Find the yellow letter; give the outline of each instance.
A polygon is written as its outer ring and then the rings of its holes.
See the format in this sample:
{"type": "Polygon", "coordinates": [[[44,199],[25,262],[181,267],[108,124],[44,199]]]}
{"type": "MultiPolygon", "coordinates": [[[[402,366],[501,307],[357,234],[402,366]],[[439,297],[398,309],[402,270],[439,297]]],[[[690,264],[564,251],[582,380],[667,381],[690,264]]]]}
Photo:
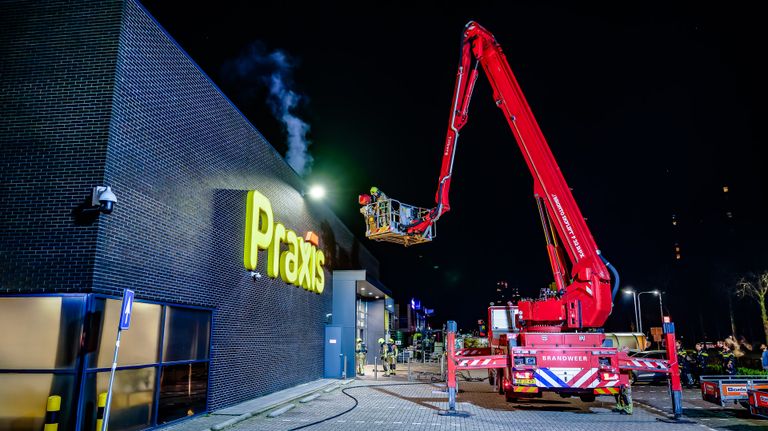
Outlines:
{"type": "Polygon", "coordinates": [[[245,237],[244,258],[244,265],[247,270],[255,270],[257,266],[258,254],[259,249],[266,249],[269,245],[272,238],[273,222],[273,214],[270,202],[267,198],[257,191],[249,191],[247,199],[245,237]]]}
{"type": "Polygon", "coordinates": [[[299,245],[298,243],[298,239],[294,231],[286,230],[286,243],[289,249],[281,253],[280,260],[280,267],[281,277],[286,283],[297,284],[297,278],[298,274],[297,261],[298,258],[297,253],[299,245]]]}
{"type": "Polygon", "coordinates": [[[315,290],[316,279],[317,267],[316,260],[317,262],[317,250],[314,244],[311,248],[310,253],[311,260],[309,264],[309,268],[310,272],[309,277],[309,286],[310,284],[309,290],[314,292],[315,290]]]}
{"type": "Polygon", "coordinates": [[[322,251],[318,250],[316,254],[317,277],[315,280],[315,292],[319,294],[323,293],[324,287],[324,272],[323,268],[324,260],[324,255],[322,251]]]}
{"type": "Polygon", "coordinates": [[[274,228],[274,233],[271,245],[268,252],[267,271],[268,277],[277,278],[280,272],[280,253],[281,243],[285,241],[286,231],[285,227],[280,223],[275,223],[274,228]]]}
{"type": "Polygon", "coordinates": [[[298,282],[297,284],[307,290],[311,288],[310,270],[311,254],[313,247],[310,243],[306,242],[301,238],[298,239],[299,245],[299,261],[298,282]]]}

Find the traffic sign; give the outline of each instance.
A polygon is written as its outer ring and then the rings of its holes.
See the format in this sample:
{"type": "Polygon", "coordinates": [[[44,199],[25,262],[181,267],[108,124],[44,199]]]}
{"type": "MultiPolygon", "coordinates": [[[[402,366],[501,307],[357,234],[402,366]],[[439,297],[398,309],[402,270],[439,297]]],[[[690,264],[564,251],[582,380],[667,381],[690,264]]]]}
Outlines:
{"type": "Polygon", "coordinates": [[[119,326],[120,330],[125,330],[129,329],[133,304],[134,300],[134,291],[125,288],[122,304],[121,313],[120,324],[119,326]]]}

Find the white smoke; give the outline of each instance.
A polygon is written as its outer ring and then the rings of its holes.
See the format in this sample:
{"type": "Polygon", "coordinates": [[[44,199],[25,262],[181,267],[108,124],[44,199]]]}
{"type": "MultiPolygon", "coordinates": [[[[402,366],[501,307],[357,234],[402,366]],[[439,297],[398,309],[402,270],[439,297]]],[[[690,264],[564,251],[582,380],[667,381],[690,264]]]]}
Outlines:
{"type": "MultiPolygon", "coordinates": [[[[238,58],[225,64],[223,69],[225,78],[247,83],[256,82],[267,87],[269,93],[267,102],[273,114],[283,125],[286,135],[288,148],[285,156],[288,164],[298,173],[303,176],[310,172],[313,159],[309,153],[308,148],[311,143],[307,137],[311,127],[297,115],[296,110],[306,98],[291,89],[293,81],[292,74],[294,67],[294,63],[290,57],[282,51],[278,50],[268,52],[262,43],[254,43],[238,58]]],[[[247,95],[253,93],[246,88],[243,94],[247,95]]]]}

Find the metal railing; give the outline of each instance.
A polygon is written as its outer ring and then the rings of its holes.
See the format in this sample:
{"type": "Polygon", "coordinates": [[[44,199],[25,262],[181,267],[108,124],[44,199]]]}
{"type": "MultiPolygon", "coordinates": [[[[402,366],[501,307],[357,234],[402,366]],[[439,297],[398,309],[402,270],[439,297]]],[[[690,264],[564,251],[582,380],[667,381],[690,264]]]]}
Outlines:
{"type": "Polygon", "coordinates": [[[364,217],[366,225],[366,237],[378,241],[384,241],[407,245],[411,245],[431,241],[436,234],[436,227],[433,222],[422,234],[411,234],[407,232],[408,227],[423,219],[429,213],[430,209],[404,204],[394,199],[383,199],[361,207],[360,212],[364,217]]]}

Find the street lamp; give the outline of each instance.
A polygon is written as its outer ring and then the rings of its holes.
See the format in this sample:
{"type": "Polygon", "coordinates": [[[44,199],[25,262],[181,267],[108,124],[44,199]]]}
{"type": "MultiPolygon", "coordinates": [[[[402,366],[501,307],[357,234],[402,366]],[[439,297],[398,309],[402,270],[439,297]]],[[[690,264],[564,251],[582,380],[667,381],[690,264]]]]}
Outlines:
{"type": "Polygon", "coordinates": [[[664,320],[664,316],[662,300],[662,293],[664,293],[657,290],[654,290],[653,293],[654,293],[658,296],[659,300],[661,324],[663,327],[664,320]]]}
{"type": "MultiPolygon", "coordinates": [[[[650,291],[646,291],[640,292],[637,294],[638,300],[638,313],[640,317],[640,325],[641,327],[640,332],[642,332],[642,321],[641,308],[641,304],[639,300],[640,299],[639,297],[643,294],[650,293],[659,296],[660,303],[661,305],[661,293],[657,290],[654,290],[650,291]]],[[[662,313],[662,322],[663,320],[663,311],[662,313]]]]}
{"type": "Polygon", "coordinates": [[[639,332],[642,332],[639,326],[639,316],[638,307],[637,294],[634,290],[630,288],[627,288],[623,290],[624,294],[631,294],[633,297],[633,305],[635,317],[635,330],[639,332]]]}

